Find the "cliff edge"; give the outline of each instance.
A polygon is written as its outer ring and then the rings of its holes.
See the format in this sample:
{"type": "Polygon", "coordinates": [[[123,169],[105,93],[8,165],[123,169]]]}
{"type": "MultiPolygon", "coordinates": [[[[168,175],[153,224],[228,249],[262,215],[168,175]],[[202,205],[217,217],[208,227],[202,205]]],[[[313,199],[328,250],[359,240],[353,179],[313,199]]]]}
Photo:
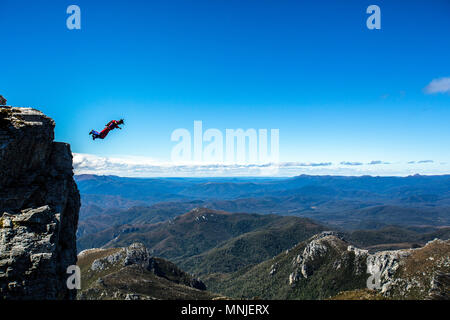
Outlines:
{"type": "Polygon", "coordinates": [[[76,236],[80,198],[76,184],[73,178],[72,163],[72,155],[69,144],[54,141],[54,121],[39,111],[29,108],[19,108],[0,106],[0,299],[75,299],[76,292],[67,288],[67,267],[77,263],[76,236]]]}

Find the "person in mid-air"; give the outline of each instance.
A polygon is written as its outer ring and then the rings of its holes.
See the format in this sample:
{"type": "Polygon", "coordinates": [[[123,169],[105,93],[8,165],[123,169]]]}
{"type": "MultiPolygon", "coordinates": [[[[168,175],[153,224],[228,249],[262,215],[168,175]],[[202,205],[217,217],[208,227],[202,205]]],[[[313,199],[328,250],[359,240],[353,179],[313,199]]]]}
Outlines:
{"type": "Polygon", "coordinates": [[[121,129],[123,129],[118,125],[124,124],[124,120],[122,119],[118,120],[111,120],[105,127],[100,133],[92,129],[90,133],[89,131],[89,135],[92,135],[93,140],[97,139],[98,138],[103,139],[107,136],[110,131],[116,128],[121,129]]]}

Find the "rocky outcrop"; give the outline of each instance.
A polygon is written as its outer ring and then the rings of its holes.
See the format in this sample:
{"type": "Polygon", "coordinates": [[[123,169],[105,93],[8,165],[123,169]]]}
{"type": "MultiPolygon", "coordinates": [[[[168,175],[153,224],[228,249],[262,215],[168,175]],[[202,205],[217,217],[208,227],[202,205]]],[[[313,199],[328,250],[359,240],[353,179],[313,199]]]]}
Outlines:
{"type": "Polygon", "coordinates": [[[450,300],[450,274],[449,272],[445,273],[440,271],[437,271],[434,275],[432,280],[431,283],[431,290],[430,288],[428,299],[433,300],[450,300]]]}
{"type": "Polygon", "coordinates": [[[0,299],[75,299],[76,292],[67,288],[67,267],[76,264],[76,232],[80,202],[79,192],[73,179],[72,162],[72,153],[68,144],[53,141],[55,122],[38,111],[30,108],[0,107],[0,299]]]}
{"type": "Polygon", "coordinates": [[[330,231],[325,231],[310,238],[307,243],[302,252],[295,257],[292,262],[295,269],[289,276],[289,284],[294,285],[299,279],[304,278],[306,279],[312,275],[316,269],[320,268],[324,258],[330,255],[330,251],[334,251],[343,252],[347,245],[342,238],[342,236],[336,232],[330,231]]]}
{"type": "Polygon", "coordinates": [[[90,249],[80,252],[78,264],[82,272],[82,289],[78,294],[78,299],[108,299],[129,300],[152,299],[209,299],[213,296],[205,291],[206,287],[203,282],[180,269],[174,264],[167,260],[151,256],[149,251],[142,243],[134,243],[128,247],[122,248],[96,249],[90,249]]]}
{"type": "MultiPolygon", "coordinates": [[[[105,256],[94,260],[91,265],[90,270],[99,272],[103,271],[117,265],[123,267],[131,265],[137,265],[143,267],[144,269],[148,269],[151,262],[151,257],[149,251],[143,244],[139,243],[135,243],[125,248],[117,248],[114,253],[109,254],[105,256]]],[[[102,252],[102,249],[88,249],[80,252],[79,256],[83,257],[92,253],[98,252],[102,252]]]]}
{"type": "MultiPolygon", "coordinates": [[[[374,254],[367,254],[367,273],[371,275],[371,279],[373,283],[373,288],[379,290],[382,294],[386,294],[389,290],[394,281],[394,277],[396,272],[400,266],[401,261],[408,256],[411,252],[411,250],[394,250],[390,251],[384,251],[378,252],[374,254]]],[[[372,288],[371,284],[368,285],[372,288]]]]}
{"type": "Polygon", "coordinates": [[[150,253],[149,251],[143,244],[139,243],[135,243],[126,248],[126,255],[124,260],[124,264],[125,266],[134,264],[139,265],[145,268],[148,268],[150,263],[150,253]]]}
{"type": "MultiPolygon", "coordinates": [[[[168,280],[201,290],[206,290],[206,286],[201,281],[182,271],[174,264],[167,260],[151,256],[149,250],[141,243],[135,243],[125,248],[118,248],[112,253],[94,260],[90,267],[90,271],[101,272],[112,268],[132,266],[138,266],[146,270],[151,272],[157,276],[162,277],[168,280]]],[[[79,254],[80,258],[93,252],[91,248],[87,250],[83,251],[79,254]]],[[[97,251],[102,249],[93,249],[97,251]]]]}

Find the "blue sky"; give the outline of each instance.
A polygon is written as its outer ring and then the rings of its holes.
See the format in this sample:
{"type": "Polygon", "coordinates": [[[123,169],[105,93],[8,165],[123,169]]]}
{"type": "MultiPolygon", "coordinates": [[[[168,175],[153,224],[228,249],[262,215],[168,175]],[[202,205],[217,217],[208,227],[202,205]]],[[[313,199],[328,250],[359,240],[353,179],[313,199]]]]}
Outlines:
{"type": "MultiPolygon", "coordinates": [[[[170,166],[170,153],[175,143],[170,141],[171,132],[179,127],[193,131],[193,120],[202,120],[204,128],[216,128],[223,131],[227,128],[276,128],[280,130],[280,161],[302,163],[333,163],[326,168],[318,166],[310,173],[353,174],[373,174],[450,173],[450,126],[450,90],[445,79],[450,77],[450,2],[446,0],[420,1],[255,1],[78,1],[21,1],[1,0],[0,38],[3,47],[0,53],[0,92],[14,106],[34,106],[56,120],[56,140],[70,142],[78,161],[91,160],[85,167],[86,171],[136,175],[135,164],[122,159],[135,159],[145,167],[145,161],[170,166]],[[93,128],[100,130],[108,120],[121,117],[126,119],[125,131],[113,132],[103,141],[92,141],[87,134],[93,128]],[[66,7],[76,3],[81,9],[81,30],[67,30],[66,25],[66,7]],[[381,9],[381,30],[367,30],[365,8],[376,3],[381,9]],[[120,158],[127,165],[105,172],[110,157],[120,158]],[[365,165],[375,160],[390,163],[374,167],[365,165]],[[364,165],[349,165],[344,162],[360,163],[364,165]]],[[[300,167],[289,171],[289,175],[304,173],[300,167]]],[[[197,175],[194,169],[183,175],[197,175]]],[[[156,170],[142,174],[158,175],[156,170]]],[[[160,175],[171,175],[166,170],[160,175]]]]}

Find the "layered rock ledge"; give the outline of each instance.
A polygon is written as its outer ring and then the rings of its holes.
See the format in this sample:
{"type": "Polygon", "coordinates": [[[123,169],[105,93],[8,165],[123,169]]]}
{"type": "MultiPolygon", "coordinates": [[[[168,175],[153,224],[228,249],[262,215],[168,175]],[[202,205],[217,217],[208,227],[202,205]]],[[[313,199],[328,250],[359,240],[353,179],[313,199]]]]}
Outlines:
{"type": "Polygon", "coordinates": [[[76,297],[76,292],[67,288],[67,267],[77,263],[76,246],[76,233],[80,203],[80,196],[73,178],[72,161],[72,153],[68,144],[54,141],[54,121],[37,110],[29,108],[19,108],[0,106],[0,299],[72,299],[76,297]]]}

